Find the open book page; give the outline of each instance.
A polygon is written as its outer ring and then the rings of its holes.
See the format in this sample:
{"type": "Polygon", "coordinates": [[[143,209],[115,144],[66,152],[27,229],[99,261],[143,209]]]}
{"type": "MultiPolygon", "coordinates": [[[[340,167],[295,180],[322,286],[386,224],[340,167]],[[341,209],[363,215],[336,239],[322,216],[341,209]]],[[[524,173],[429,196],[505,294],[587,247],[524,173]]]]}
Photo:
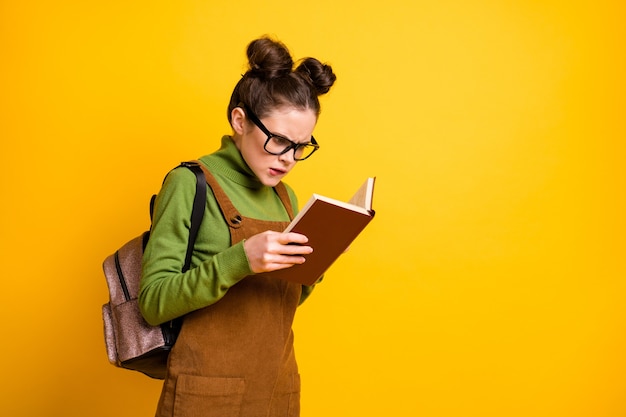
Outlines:
{"type": "Polygon", "coordinates": [[[366,181],[348,202],[354,205],[365,208],[366,210],[370,211],[372,210],[373,188],[374,190],[375,177],[370,177],[366,181]]]}

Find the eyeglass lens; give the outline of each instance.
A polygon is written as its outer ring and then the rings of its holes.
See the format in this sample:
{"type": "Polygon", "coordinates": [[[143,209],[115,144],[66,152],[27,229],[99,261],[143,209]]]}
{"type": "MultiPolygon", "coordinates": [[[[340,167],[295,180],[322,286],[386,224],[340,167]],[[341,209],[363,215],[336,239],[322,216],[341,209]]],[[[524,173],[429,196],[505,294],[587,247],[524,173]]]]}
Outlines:
{"type": "Polygon", "coordinates": [[[280,136],[276,136],[272,135],[266,142],[265,146],[265,150],[269,153],[276,155],[283,154],[294,148],[294,159],[298,160],[302,160],[307,158],[316,150],[316,146],[309,144],[296,144],[289,140],[280,136]]]}

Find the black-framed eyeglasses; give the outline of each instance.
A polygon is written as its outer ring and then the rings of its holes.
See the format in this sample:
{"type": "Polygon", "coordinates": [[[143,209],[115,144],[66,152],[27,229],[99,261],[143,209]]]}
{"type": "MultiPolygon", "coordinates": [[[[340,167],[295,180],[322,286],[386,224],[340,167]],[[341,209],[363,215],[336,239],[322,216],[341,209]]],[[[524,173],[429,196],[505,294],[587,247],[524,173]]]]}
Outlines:
{"type": "Polygon", "coordinates": [[[266,128],[260,120],[248,106],[244,104],[240,104],[246,113],[247,117],[268,137],[264,145],[264,150],[268,153],[274,155],[283,155],[293,148],[294,156],[294,160],[301,161],[310,157],[313,153],[319,149],[319,145],[312,135],[309,143],[297,143],[283,136],[272,133],[266,128]]]}

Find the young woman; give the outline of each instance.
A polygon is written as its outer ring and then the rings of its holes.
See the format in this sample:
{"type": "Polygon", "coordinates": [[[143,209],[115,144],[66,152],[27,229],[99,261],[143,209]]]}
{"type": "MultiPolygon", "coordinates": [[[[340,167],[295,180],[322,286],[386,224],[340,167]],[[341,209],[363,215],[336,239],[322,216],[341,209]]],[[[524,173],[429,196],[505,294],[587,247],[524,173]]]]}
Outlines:
{"type": "Polygon", "coordinates": [[[320,147],[312,134],[320,112],[318,96],[328,92],[336,78],[331,67],[308,57],[295,65],[285,45],[268,38],[261,38],[249,43],[247,50],[249,69],[235,87],[228,108],[228,116],[233,132],[231,136],[224,136],[219,150],[199,160],[211,173],[206,208],[192,257],[192,269],[182,272],[189,233],[190,216],[195,190],[195,175],[187,169],[176,169],[169,174],[156,200],[151,236],[145,251],[139,301],[141,311],[147,321],[154,325],[184,316],[182,329],[169,358],[168,369],[156,415],[160,417],[202,416],[207,417],[299,416],[300,381],[293,346],[292,323],[296,308],[310,293],[312,288],[256,274],[290,267],[303,262],[311,251],[306,236],[294,233],[282,233],[298,206],[294,191],[280,181],[301,161],[308,158],[320,147]]]}

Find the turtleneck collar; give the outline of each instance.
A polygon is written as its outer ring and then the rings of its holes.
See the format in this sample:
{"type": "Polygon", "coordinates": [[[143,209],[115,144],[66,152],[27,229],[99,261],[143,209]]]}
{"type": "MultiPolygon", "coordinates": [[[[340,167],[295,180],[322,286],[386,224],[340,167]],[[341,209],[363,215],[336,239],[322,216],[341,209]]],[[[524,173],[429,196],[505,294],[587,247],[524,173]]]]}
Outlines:
{"type": "Polygon", "coordinates": [[[236,146],[231,136],[226,135],[222,137],[221,146],[219,150],[209,155],[200,158],[202,162],[206,164],[212,170],[242,186],[253,189],[257,189],[265,187],[249,167],[243,158],[239,150],[236,146]]]}

